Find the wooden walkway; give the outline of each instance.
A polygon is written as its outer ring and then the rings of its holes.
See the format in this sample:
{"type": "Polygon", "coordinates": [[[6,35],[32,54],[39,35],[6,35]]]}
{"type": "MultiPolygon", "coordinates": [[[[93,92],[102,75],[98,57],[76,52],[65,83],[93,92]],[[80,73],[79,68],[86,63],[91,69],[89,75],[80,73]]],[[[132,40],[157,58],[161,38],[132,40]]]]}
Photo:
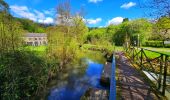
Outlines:
{"type": "Polygon", "coordinates": [[[131,65],[128,60],[124,55],[124,54],[120,52],[116,54],[119,56],[119,57],[117,61],[116,62],[118,70],[118,78],[117,82],[118,84],[117,88],[120,90],[120,94],[118,95],[120,95],[119,99],[122,100],[159,100],[152,90],[151,89],[149,84],[142,76],[134,67],[130,66],[131,65]]]}

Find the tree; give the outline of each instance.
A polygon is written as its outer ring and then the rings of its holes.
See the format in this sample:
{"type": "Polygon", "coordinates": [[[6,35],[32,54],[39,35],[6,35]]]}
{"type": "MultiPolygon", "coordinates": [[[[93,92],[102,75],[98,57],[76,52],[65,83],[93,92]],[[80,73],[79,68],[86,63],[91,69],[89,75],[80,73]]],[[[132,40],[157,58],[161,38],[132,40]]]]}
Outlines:
{"type": "Polygon", "coordinates": [[[124,18],[123,21],[124,22],[128,22],[130,20],[128,18],[124,18]]]}
{"type": "Polygon", "coordinates": [[[161,17],[156,23],[154,26],[154,31],[153,31],[155,36],[152,37],[152,39],[155,39],[163,41],[163,47],[164,45],[164,41],[170,39],[170,18],[168,17],[161,17]]]}
{"type": "Polygon", "coordinates": [[[8,52],[12,50],[13,51],[15,51],[22,43],[22,31],[21,24],[18,22],[14,20],[12,16],[9,16],[9,14],[0,14],[0,49],[1,53],[8,52]]]}
{"type": "Polygon", "coordinates": [[[108,26],[106,32],[110,34],[112,38],[112,41],[117,45],[123,45],[126,41],[126,44],[131,45],[129,44],[133,44],[134,45],[136,41],[136,45],[138,40],[138,35],[140,35],[140,40],[142,44],[147,40],[148,40],[148,39],[150,35],[149,35],[152,31],[152,25],[148,20],[144,19],[135,19],[137,20],[126,21],[121,24],[117,25],[112,25],[108,26]]]}
{"type": "Polygon", "coordinates": [[[158,18],[158,19],[163,16],[169,16],[170,18],[170,0],[148,0],[146,1],[142,4],[141,5],[142,8],[146,9],[147,12],[145,12],[149,14],[149,16],[155,17],[153,18],[158,18]]]}
{"type": "Polygon", "coordinates": [[[71,12],[71,8],[70,1],[69,0],[65,0],[64,2],[58,4],[57,9],[57,13],[58,15],[56,21],[57,21],[57,25],[70,26],[71,12]]]}
{"type": "Polygon", "coordinates": [[[21,26],[25,31],[35,33],[44,33],[45,31],[45,27],[42,26],[38,23],[32,21],[28,19],[16,18],[14,18],[15,20],[21,23],[21,26]]]}
{"type": "Polygon", "coordinates": [[[74,36],[80,44],[81,46],[83,44],[85,40],[84,39],[84,33],[85,35],[88,31],[88,29],[86,25],[83,20],[83,18],[79,15],[77,15],[73,17],[73,23],[72,27],[74,28],[72,28],[74,36]]]}
{"type": "Polygon", "coordinates": [[[0,0],[0,13],[5,12],[7,13],[9,9],[9,5],[3,0],[0,0]]]}
{"type": "Polygon", "coordinates": [[[87,32],[88,30],[88,29],[85,24],[83,20],[83,18],[80,14],[71,14],[71,7],[70,2],[69,0],[65,0],[64,2],[58,4],[57,7],[57,13],[58,15],[56,19],[57,25],[58,26],[51,27],[47,29],[48,36],[49,42],[49,54],[52,60],[53,59],[58,59],[59,65],[59,69],[62,70],[66,65],[72,61],[73,61],[77,54],[77,50],[79,49],[79,46],[83,44],[83,37],[82,39],[83,34],[87,32]]]}

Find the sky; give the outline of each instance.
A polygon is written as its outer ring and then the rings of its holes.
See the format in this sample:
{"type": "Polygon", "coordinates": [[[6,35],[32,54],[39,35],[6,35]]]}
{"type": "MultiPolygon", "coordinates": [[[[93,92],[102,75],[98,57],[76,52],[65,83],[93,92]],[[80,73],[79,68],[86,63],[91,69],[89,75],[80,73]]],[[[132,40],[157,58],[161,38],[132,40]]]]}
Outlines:
{"type": "MultiPolygon", "coordinates": [[[[86,19],[86,24],[90,27],[103,27],[107,26],[111,24],[116,24],[114,25],[120,24],[123,20],[123,18],[128,18],[131,20],[143,17],[145,17],[143,9],[140,8],[140,4],[139,1],[142,2],[139,0],[70,0],[72,12],[76,12],[78,11],[83,7],[86,13],[84,17],[85,21],[86,19]]],[[[16,17],[23,18],[27,18],[36,22],[41,23],[50,24],[55,22],[55,19],[57,15],[56,10],[57,5],[59,4],[59,1],[64,1],[62,0],[4,0],[9,4],[10,8],[11,14],[16,17]]]]}

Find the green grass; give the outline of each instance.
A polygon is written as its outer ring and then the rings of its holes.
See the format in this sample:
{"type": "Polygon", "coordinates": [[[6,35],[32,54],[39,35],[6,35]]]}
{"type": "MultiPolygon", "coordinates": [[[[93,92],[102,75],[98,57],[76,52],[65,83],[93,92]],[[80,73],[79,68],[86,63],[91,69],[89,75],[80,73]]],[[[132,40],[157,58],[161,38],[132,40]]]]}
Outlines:
{"type": "Polygon", "coordinates": [[[85,49],[93,48],[100,49],[108,49],[106,50],[114,51],[115,46],[109,46],[97,45],[89,44],[85,44],[82,46],[84,50],[85,49]]]}
{"type": "Polygon", "coordinates": [[[170,55],[170,48],[160,48],[148,47],[142,47],[153,51],[155,51],[165,54],[170,55]]]}
{"type": "MultiPolygon", "coordinates": [[[[161,56],[161,52],[163,54],[170,54],[170,52],[163,52],[155,50],[149,51],[151,49],[147,50],[144,50],[144,52],[147,57],[152,59],[157,57],[161,56]],[[155,51],[157,52],[154,52],[155,51]]],[[[139,52],[139,50],[136,51],[139,52]]],[[[140,54],[139,53],[139,55],[140,55],[140,54]]],[[[144,55],[144,57],[145,57],[145,56],[144,55]]]]}
{"type": "Polygon", "coordinates": [[[145,50],[144,51],[144,52],[148,58],[155,58],[160,56],[161,54],[149,51],[145,50]]]}
{"type": "Polygon", "coordinates": [[[123,47],[121,46],[115,46],[115,50],[116,52],[123,51],[123,47]]]}
{"type": "MultiPolygon", "coordinates": [[[[146,47],[141,47],[147,49],[148,49],[148,50],[144,50],[144,51],[147,56],[147,57],[152,58],[154,58],[160,56],[159,52],[164,54],[170,55],[170,48],[160,48],[146,47]],[[153,50],[151,51],[147,51],[150,50],[153,50]],[[154,51],[156,51],[156,52],[151,52],[154,51]],[[158,52],[159,53],[155,53],[157,52],[158,52]]],[[[123,47],[121,46],[115,46],[115,50],[116,52],[120,51],[124,51],[123,47]]]]}
{"type": "Polygon", "coordinates": [[[40,52],[44,52],[45,51],[47,47],[45,46],[27,46],[23,48],[26,50],[35,51],[40,52]]]}
{"type": "Polygon", "coordinates": [[[23,48],[23,49],[27,51],[31,51],[40,56],[44,56],[44,55],[46,52],[47,46],[27,46],[23,48]]]}

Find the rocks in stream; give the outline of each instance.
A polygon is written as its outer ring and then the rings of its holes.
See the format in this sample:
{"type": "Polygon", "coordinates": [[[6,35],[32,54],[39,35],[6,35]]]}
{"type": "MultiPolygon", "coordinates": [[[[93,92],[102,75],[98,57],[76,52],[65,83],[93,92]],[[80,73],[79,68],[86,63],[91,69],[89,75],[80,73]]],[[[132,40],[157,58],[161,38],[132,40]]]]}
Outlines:
{"type": "Polygon", "coordinates": [[[103,90],[95,88],[89,88],[86,92],[81,98],[80,100],[109,100],[109,94],[108,90],[103,90]]]}
{"type": "Polygon", "coordinates": [[[100,85],[107,88],[108,87],[110,87],[110,79],[111,78],[107,77],[102,76],[100,80],[100,85]]]}

